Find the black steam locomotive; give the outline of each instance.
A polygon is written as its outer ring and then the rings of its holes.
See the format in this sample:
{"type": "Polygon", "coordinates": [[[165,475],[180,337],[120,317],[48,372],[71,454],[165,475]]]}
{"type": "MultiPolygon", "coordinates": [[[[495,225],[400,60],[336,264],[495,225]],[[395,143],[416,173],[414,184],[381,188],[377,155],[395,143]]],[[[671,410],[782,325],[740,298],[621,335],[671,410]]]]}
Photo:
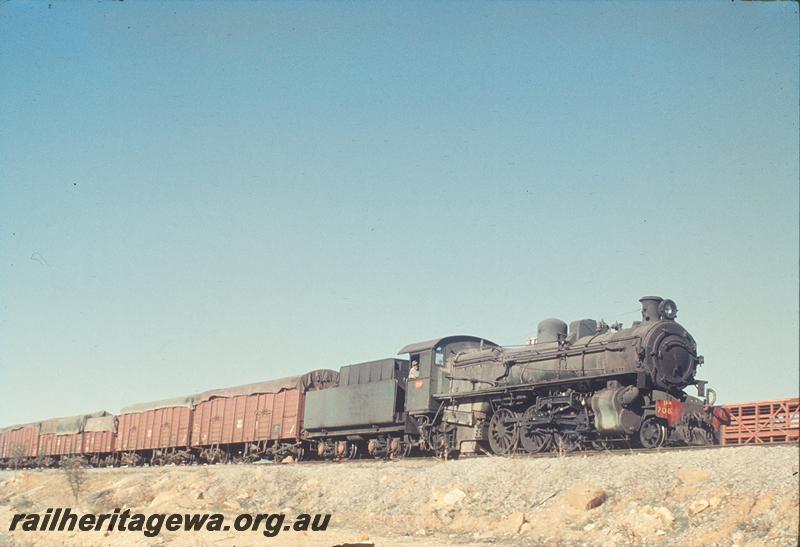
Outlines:
{"type": "Polygon", "coordinates": [[[342,367],[338,387],[308,393],[305,412],[305,430],[319,457],[353,458],[365,451],[372,456],[434,452],[442,455],[469,452],[504,454],[520,451],[535,453],[551,450],[603,449],[619,445],[651,448],[677,444],[703,445],[715,443],[720,423],[725,421],[724,409],[714,408],[715,394],[695,375],[703,360],[692,337],[676,320],[677,308],[674,301],[657,297],[643,297],[641,319],[628,328],[588,319],[574,321],[568,326],[556,318],[539,322],[537,337],[524,347],[502,347],[485,339],[469,336],[452,336],[409,345],[399,351],[410,359],[388,359],[342,367]],[[409,363],[418,362],[420,373],[409,376],[409,363]],[[684,388],[697,386],[698,397],[687,395],[684,388]]]}

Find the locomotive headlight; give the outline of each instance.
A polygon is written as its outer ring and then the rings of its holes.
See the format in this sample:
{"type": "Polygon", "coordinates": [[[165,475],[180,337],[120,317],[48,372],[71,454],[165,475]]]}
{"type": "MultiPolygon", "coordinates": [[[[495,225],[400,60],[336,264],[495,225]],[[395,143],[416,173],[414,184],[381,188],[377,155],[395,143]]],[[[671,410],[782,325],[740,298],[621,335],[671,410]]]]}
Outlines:
{"type": "Polygon", "coordinates": [[[675,319],[678,310],[674,300],[666,299],[659,303],[658,307],[659,317],[663,319],[671,320],[675,319]]]}

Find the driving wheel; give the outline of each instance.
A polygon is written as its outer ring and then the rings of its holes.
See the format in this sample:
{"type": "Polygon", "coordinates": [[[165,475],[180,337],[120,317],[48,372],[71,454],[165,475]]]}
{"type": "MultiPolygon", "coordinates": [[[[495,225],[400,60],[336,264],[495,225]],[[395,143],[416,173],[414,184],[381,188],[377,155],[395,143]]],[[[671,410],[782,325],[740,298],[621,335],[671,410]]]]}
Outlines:
{"type": "Polygon", "coordinates": [[[558,452],[569,453],[576,451],[580,448],[580,440],[577,434],[573,432],[565,432],[563,433],[559,433],[555,435],[555,447],[558,452]]]}
{"type": "Polygon", "coordinates": [[[545,430],[526,425],[536,416],[536,409],[532,406],[527,409],[523,415],[521,424],[519,428],[519,433],[520,443],[523,449],[530,453],[537,453],[544,452],[550,445],[552,437],[551,433],[545,430]]]}
{"type": "Polygon", "coordinates": [[[492,451],[496,454],[502,455],[510,453],[516,448],[519,437],[519,431],[517,425],[517,415],[509,409],[501,408],[492,417],[489,424],[489,444],[492,451]]]}

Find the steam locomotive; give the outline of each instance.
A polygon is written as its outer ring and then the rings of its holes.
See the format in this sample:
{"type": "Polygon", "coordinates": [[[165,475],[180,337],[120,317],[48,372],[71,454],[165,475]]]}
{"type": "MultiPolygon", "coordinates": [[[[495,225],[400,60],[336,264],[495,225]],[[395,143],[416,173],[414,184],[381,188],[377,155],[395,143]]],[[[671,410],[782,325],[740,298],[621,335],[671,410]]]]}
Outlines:
{"type": "Polygon", "coordinates": [[[81,456],[93,465],[117,465],[239,462],[291,458],[343,459],[428,454],[450,457],[463,453],[566,452],[622,446],[706,445],[719,442],[719,427],[730,420],[724,408],[714,406],[716,394],[695,376],[703,360],[691,335],[676,321],[677,307],[672,300],[651,296],[640,298],[642,318],[627,328],[585,318],[567,324],[557,318],[540,321],[536,338],[526,346],[502,347],[482,337],[450,336],[407,345],[399,351],[400,357],[343,366],[339,371],[320,369],[293,377],[204,392],[195,395],[128,406],[115,416],[104,411],[0,429],[0,466],[49,466],[66,457],[81,456]],[[697,386],[697,397],[684,392],[690,386],[697,386]],[[410,364],[416,362],[419,368],[409,375],[410,364]]]}
{"type": "Polygon", "coordinates": [[[574,321],[568,326],[558,318],[540,321],[536,339],[525,347],[502,347],[486,339],[469,336],[451,336],[408,345],[398,352],[410,359],[389,359],[342,367],[338,387],[307,394],[305,427],[319,457],[354,457],[364,450],[371,455],[406,454],[414,451],[444,455],[472,452],[507,454],[517,451],[537,453],[552,449],[569,452],[582,448],[604,449],[619,445],[651,448],[680,444],[702,445],[716,443],[719,426],[727,419],[724,409],[713,407],[717,395],[695,376],[703,360],[691,335],[676,321],[677,307],[674,301],[649,295],[640,299],[642,318],[629,328],[588,319],[574,321]],[[407,379],[410,361],[419,363],[419,377],[407,379]],[[698,397],[688,395],[684,389],[696,385],[698,397]]]}

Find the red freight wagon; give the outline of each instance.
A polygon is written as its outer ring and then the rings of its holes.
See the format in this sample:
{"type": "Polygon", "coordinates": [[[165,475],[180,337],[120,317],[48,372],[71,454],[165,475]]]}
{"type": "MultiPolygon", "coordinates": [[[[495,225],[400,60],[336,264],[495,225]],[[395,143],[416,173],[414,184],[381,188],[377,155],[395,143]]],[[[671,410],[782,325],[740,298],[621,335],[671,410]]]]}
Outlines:
{"type": "Polygon", "coordinates": [[[84,427],[83,434],[83,453],[87,455],[112,453],[115,449],[117,430],[117,417],[112,415],[100,417],[96,417],[88,418],[84,427]]]}
{"type": "Polygon", "coordinates": [[[57,434],[50,432],[51,433],[40,434],[39,445],[39,453],[43,456],[55,456],[78,455],[82,452],[81,433],[65,434],[57,434]]]}
{"type": "Polygon", "coordinates": [[[39,423],[21,425],[13,426],[7,430],[3,436],[4,441],[2,459],[19,458],[35,458],[38,454],[39,432],[39,423]]]}
{"type": "Polygon", "coordinates": [[[305,395],[307,391],[323,389],[335,386],[338,381],[338,372],[322,369],[298,376],[228,388],[208,391],[195,396],[195,404],[191,443],[193,447],[202,447],[201,459],[211,462],[231,459],[256,460],[262,456],[275,457],[290,455],[297,457],[302,455],[301,444],[305,395]]]}
{"type": "Polygon", "coordinates": [[[90,418],[108,415],[104,410],[95,413],[69,417],[51,419],[41,422],[39,437],[39,455],[51,457],[60,456],[79,455],[83,453],[83,432],[86,421],[90,418]]]}
{"type": "MultiPolygon", "coordinates": [[[[161,458],[178,450],[188,448],[190,441],[189,437],[191,430],[193,396],[179,398],[134,405],[123,408],[118,417],[117,452],[140,452],[139,456],[150,459],[151,463],[166,463],[161,458]]],[[[123,458],[123,461],[136,461],[123,458]]]]}
{"type": "Polygon", "coordinates": [[[4,428],[0,428],[0,460],[3,460],[4,458],[5,436],[6,432],[10,430],[9,426],[4,428]]]}
{"type": "Polygon", "coordinates": [[[800,438],[800,399],[796,398],[731,404],[723,406],[730,414],[731,423],[723,427],[722,438],[722,444],[727,445],[756,444],[786,442],[797,442],[800,438]]]}

